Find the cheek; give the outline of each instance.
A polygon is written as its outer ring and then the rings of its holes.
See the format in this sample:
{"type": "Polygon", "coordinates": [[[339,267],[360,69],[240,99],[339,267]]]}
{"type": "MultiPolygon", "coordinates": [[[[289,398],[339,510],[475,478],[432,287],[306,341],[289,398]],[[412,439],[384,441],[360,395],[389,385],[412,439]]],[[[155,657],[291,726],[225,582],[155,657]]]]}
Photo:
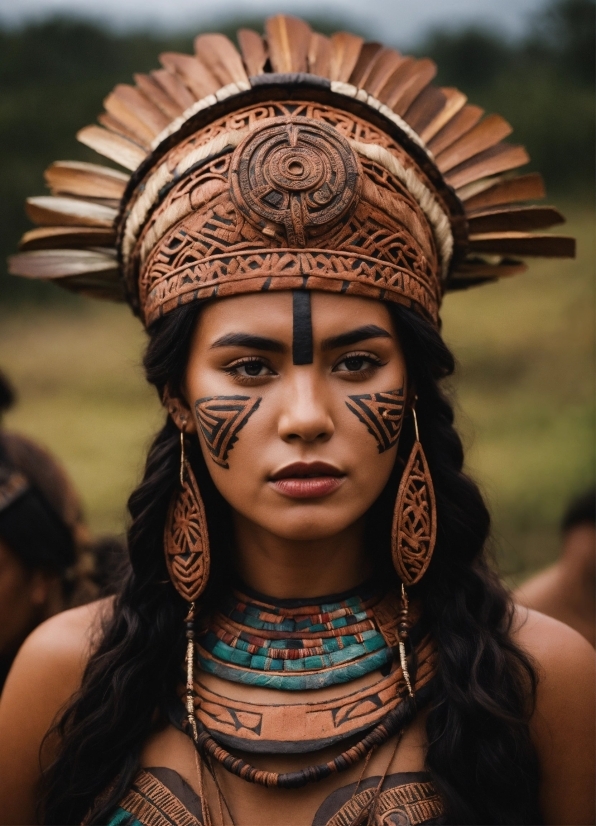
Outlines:
{"type": "Polygon", "coordinates": [[[397,445],[401,431],[404,413],[404,386],[396,389],[368,394],[361,394],[349,395],[345,403],[348,409],[362,424],[375,441],[378,453],[384,453],[397,445]]]}
{"type": "Polygon", "coordinates": [[[224,469],[229,469],[228,457],[230,452],[238,440],[240,432],[254,413],[259,407],[262,400],[259,396],[230,395],[221,395],[199,398],[194,404],[196,421],[205,446],[211,460],[224,469]]]}

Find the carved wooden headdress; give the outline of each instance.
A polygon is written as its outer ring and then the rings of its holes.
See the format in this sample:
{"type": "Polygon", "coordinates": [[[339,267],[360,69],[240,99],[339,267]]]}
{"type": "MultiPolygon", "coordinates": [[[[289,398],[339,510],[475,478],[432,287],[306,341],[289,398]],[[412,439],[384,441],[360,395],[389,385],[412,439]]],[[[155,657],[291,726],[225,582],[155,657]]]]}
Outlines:
{"type": "Polygon", "coordinates": [[[135,76],[135,85],[118,85],[106,99],[99,123],[79,131],[79,140],[132,173],[86,163],[56,162],[45,173],[52,195],[27,200],[28,216],[41,227],[26,233],[9,267],[14,274],[53,281],[75,291],[129,302],[147,325],[179,305],[198,299],[277,289],[317,289],[394,301],[410,306],[436,324],[443,293],[525,270],[518,256],[574,256],[574,239],[534,232],[563,221],[557,209],[527,203],[545,196],[539,175],[513,176],[511,172],[530,160],[524,148],[503,142],[512,130],[503,117],[485,114],[456,89],[434,87],[435,63],[414,58],[342,31],[326,38],[298,19],[279,15],[266,21],[264,38],[250,29],[237,32],[240,51],[222,34],[199,35],[195,41],[195,55],[162,53],[160,70],[135,76]]]}

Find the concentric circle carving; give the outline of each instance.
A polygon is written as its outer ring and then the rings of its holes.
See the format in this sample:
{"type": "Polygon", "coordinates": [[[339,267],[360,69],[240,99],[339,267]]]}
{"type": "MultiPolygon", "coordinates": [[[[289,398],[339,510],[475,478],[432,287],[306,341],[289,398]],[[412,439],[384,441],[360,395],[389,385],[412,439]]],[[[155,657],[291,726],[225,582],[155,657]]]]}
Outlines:
{"type": "Polygon", "coordinates": [[[361,185],[361,171],[356,155],[344,137],[328,124],[300,117],[264,122],[251,133],[235,150],[231,163],[232,197],[239,211],[266,234],[273,234],[277,228],[284,227],[289,247],[306,247],[308,232],[326,228],[342,219],[359,198],[361,185]]]}

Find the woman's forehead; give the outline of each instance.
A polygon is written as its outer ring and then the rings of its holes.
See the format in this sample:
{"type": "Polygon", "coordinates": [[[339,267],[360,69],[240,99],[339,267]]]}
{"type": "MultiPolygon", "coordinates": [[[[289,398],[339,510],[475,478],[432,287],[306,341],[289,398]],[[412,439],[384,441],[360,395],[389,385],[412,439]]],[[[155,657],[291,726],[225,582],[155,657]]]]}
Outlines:
{"type": "Polygon", "coordinates": [[[228,297],[209,302],[203,310],[197,332],[199,338],[207,347],[221,337],[241,332],[270,337],[284,342],[292,346],[295,363],[308,363],[309,339],[318,344],[325,339],[364,325],[376,325],[393,335],[394,329],[389,311],[385,304],[376,300],[317,291],[280,291],[228,297]]]}

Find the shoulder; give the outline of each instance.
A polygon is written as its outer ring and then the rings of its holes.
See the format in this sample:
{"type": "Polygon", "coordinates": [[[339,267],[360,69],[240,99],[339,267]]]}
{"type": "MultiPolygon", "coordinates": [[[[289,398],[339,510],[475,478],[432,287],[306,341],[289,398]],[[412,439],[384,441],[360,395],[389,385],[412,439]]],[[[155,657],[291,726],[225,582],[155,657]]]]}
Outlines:
{"type": "Polygon", "coordinates": [[[540,762],[542,779],[541,801],[545,823],[594,823],[593,796],[596,658],[594,650],[580,634],[563,623],[532,610],[517,606],[513,630],[513,636],[518,645],[528,654],[534,665],[538,680],[536,703],[531,722],[531,732],[540,762]]]}
{"type": "Polygon", "coordinates": [[[0,698],[0,775],[5,782],[0,787],[0,822],[21,823],[33,823],[35,815],[33,803],[40,770],[40,757],[44,761],[51,759],[51,744],[44,745],[43,756],[41,750],[45,736],[80,686],[85,667],[101,635],[103,621],[108,618],[112,609],[112,600],[107,599],[69,610],[54,616],[36,628],[22,646],[13,664],[0,698]]]}

